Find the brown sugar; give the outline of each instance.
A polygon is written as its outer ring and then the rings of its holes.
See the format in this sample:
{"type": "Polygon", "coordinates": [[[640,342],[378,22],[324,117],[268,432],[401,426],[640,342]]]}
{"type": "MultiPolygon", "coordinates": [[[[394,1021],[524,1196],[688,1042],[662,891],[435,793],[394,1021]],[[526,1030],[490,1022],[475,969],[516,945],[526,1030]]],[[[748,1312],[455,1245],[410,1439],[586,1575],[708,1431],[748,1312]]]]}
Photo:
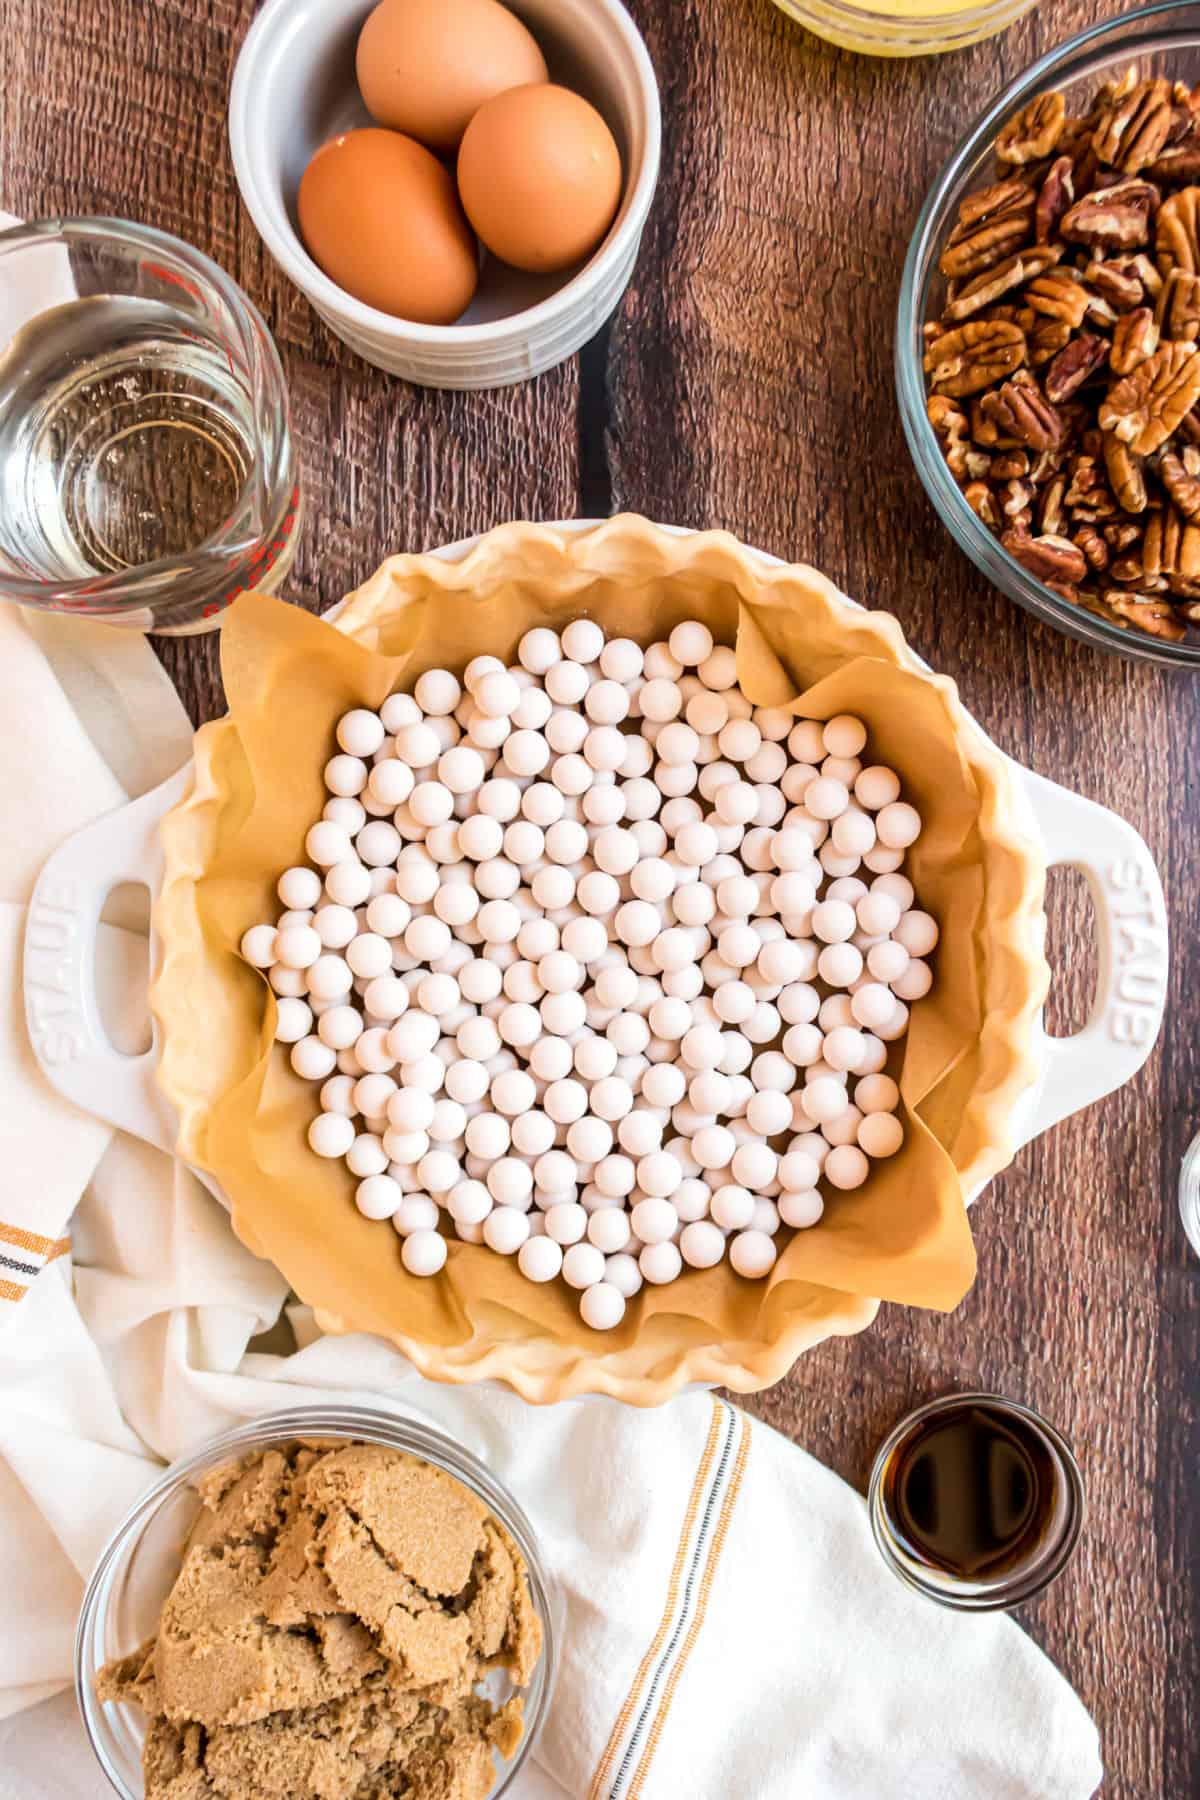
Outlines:
{"type": "Polygon", "coordinates": [[[494,1749],[510,1758],[524,1732],[519,1694],[498,1708],[475,1690],[490,1668],[504,1668],[517,1688],[527,1686],[541,1650],[541,1631],[518,1548],[481,1501],[447,1473],[385,1446],[293,1443],[214,1472],[200,1485],[201,1508],[152,1641],[101,1671],[97,1690],[105,1701],[137,1704],[151,1719],[143,1756],[146,1800],[485,1800],[495,1781],[494,1749]]]}

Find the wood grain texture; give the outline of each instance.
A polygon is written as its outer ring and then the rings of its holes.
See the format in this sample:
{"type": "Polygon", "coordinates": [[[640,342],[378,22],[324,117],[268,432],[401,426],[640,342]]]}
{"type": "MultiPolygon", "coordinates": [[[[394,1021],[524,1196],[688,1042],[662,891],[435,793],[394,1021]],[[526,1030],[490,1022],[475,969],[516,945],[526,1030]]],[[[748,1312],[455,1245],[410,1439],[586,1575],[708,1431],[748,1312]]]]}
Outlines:
{"type": "MultiPolygon", "coordinates": [[[[1091,1511],[1081,1550],[1061,1581],[1021,1616],[1097,1716],[1107,1768],[1105,1800],[1183,1800],[1200,1792],[1200,1295],[1174,1201],[1179,1157],[1200,1123],[1195,1005],[1200,986],[1199,692],[1193,682],[1087,651],[1028,619],[976,576],[934,518],[906,455],[891,387],[892,319],[903,253],[924,193],[953,144],[1002,81],[1070,31],[1113,9],[1083,0],[1049,0],[1003,38],[943,62],[885,63],[850,57],[793,28],[766,0],[630,0],[661,77],[665,117],[664,173],[633,284],[610,330],[575,363],[507,394],[430,395],[385,378],[344,351],[274,268],[238,203],[225,146],[224,107],[232,56],[255,7],[243,0],[0,0],[0,204],[24,214],[105,210],[157,224],[205,248],[251,292],[279,342],[293,398],[309,516],[290,593],[310,608],[329,604],[394,549],[421,549],[514,516],[560,517],[613,505],[676,523],[724,526],[761,547],[815,564],[863,602],[895,611],[919,651],[956,678],[982,725],[1016,758],[1126,814],[1147,837],[1165,878],[1176,948],[1165,1046],[1137,1083],[1025,1150],[975,1210],[980,1279],[958,1312],[945,1318],[886,1308],[871,1333],[815,1351],[751,1409],[862,1487],[882,1433],[910,1404],[949,1388],[982,1385],[1025,1397],[1062,1427],[1082,1457],[1091,1511]]],[[[1094,972],[1081,882],[1052,884],[1053,1022],[1064,1030],[1085,1017],[1094,972]]],[[[222,709],[214,638],[165,645],[162,652],[198,722],[222,709]]]]}

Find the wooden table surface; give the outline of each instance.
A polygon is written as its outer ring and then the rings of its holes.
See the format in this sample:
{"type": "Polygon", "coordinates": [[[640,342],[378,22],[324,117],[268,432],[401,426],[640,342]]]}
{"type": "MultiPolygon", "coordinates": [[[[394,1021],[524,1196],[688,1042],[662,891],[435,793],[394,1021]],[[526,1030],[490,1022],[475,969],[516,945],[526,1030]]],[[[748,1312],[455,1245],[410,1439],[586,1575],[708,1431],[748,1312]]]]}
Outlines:
{"type": "MultiPolygon", "coordinates": [[[[957,679],[976,717],[1019,760],[1125,814],[1149,840],[1166,884],[1176,951],[1164,1045],[1137,1082],[1024,1151],[975,1210],[979,1281],[950,1318],[886,1308],[870,1333],[816,1350],[751,1409],[862,1487],[879,1437],[914,1402],[954,1387],[997,1388],[1040,1407],[1071,1439],[1085,1468],[1090,1514],[1080,1553],[1058,1583],[1020,1616],[1094,1711],[1103,1741],[1106,1800],[1182,1800],[1200,1793],[1200,1279],[1180,1226],[1174,1193],[1181,1154],[1200,1123],[1196,1035],[1189,1012],[1200,996],[1199,688],[1190,680],[1087,650],[1033,622],[975,575],[935,519],[905,453],[891,382],[892,317],[902,258],[921,199],[957,137],[1004,80],[1069,32],[1115,9],[1092,0],[1047,0],[1004,37],[942,62],[889,63],[847,56],[795,28],[766,0],[631,0],[663,85],[663,176],[632,285],[612,325],[577,359],[525,387],[471,396],[421,392],[380,375],[342,348],[276,270],[237,199],[223,127],[229,70],[254,0],[0,0],[0,204],[25,216],[108,212],[150,222],[196,243],[230,271],[259,303],[280,346],[293,398],[309,515],[290,595],[313,608],[330,604],[395,549],[424,549],[505,520],[641,511],[660,521],[728,528],[752,544],[817,565],[850,594],[897,614],[917,649],[957,679]]],[[[1082,1022],[1094,973],[1082,881],[1053,880],[1054,1028],[1082,1022]]],[[[198,722],[222,710],[217,639],[164,643],[163,655],[198,722]]]]}

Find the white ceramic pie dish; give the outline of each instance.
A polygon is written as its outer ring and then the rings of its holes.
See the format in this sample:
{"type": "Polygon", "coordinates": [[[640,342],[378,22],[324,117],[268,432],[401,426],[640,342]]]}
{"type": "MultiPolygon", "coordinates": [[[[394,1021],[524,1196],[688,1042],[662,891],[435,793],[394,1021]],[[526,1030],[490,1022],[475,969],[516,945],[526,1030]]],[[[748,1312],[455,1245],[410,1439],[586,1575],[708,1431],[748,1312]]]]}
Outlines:
{"type": "MultiPolygon", "coordinates": [[[[23,982],[26,1014],[33,1049],[51,1085],[83,1109],[169,1152],[176,1143],[177,1120],[156,1079],[157,1041],[141,1056],[125,1056],[108,1040],[99,1011],[95,978],[96,929],[106,897],[117,884],[140,881],[156,894],[164,871],[158,824],[192,787],[190,763],[161,787],[76,833],[50,857],[38,880],[28,916],[23,982]]],[[[1068,1039],[1051,1038],[1039,1024],[1035,1052],[1040,1075],[1020,1101],[1009,1123],[1013,1153],[1051,1126],[1123,1085],[1141,1069],[1159,1034],[1165,1005],[1168,964],[1167,924],[1161,882],[1147,847],[1135,829],[1106,809],[1008,760],[1015,777],[1023,827],[1042,844],[1047,866],[1077,866],[1088,880],[1095,907],[1099,976],[1092,1014],[1082,1030],[1068,1039]]],[[[479,541],[473,538],[439,550],[442,559],[460,561],[479,541]]],[[[567,534],[590,530],[596,521],[570,521],[552,527],[567,534]]],[[[776,567],[780,559],[752,550],[750,555],[776,567]]],[[[158,945],[151,943],[152,972],[157,973],[158,945]]],[[[219,1200],[226,1201],[217,1184],[204,1178],[219,1200]]]]}

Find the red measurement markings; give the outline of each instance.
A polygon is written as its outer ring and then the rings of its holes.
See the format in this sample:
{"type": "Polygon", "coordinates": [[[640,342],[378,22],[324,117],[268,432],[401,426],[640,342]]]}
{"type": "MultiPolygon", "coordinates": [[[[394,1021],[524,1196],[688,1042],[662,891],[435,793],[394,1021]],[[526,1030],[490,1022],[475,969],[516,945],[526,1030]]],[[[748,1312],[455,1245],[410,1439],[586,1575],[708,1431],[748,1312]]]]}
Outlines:
{"type": "MultiPolygon", "coordinates": [[[[282,522],[279,535],[270,543],[260,547],[246,569],[246,580],[233,587],[224,595],[205,604],[200,615],[206,619],[214,617],[233,603],[240,594],[256,587],[276,563],[290,541],[296,526],[300,496],[299,486],[295,485],[291,493],[288,510],[282,522]]],[[[70,597],[63,597],[51,603],[48,609],[92,614],[103,617],[111,615],[111,608],[93,604],[91,597],[111,578],[100,578],[87,584],[70,597]]]]}

